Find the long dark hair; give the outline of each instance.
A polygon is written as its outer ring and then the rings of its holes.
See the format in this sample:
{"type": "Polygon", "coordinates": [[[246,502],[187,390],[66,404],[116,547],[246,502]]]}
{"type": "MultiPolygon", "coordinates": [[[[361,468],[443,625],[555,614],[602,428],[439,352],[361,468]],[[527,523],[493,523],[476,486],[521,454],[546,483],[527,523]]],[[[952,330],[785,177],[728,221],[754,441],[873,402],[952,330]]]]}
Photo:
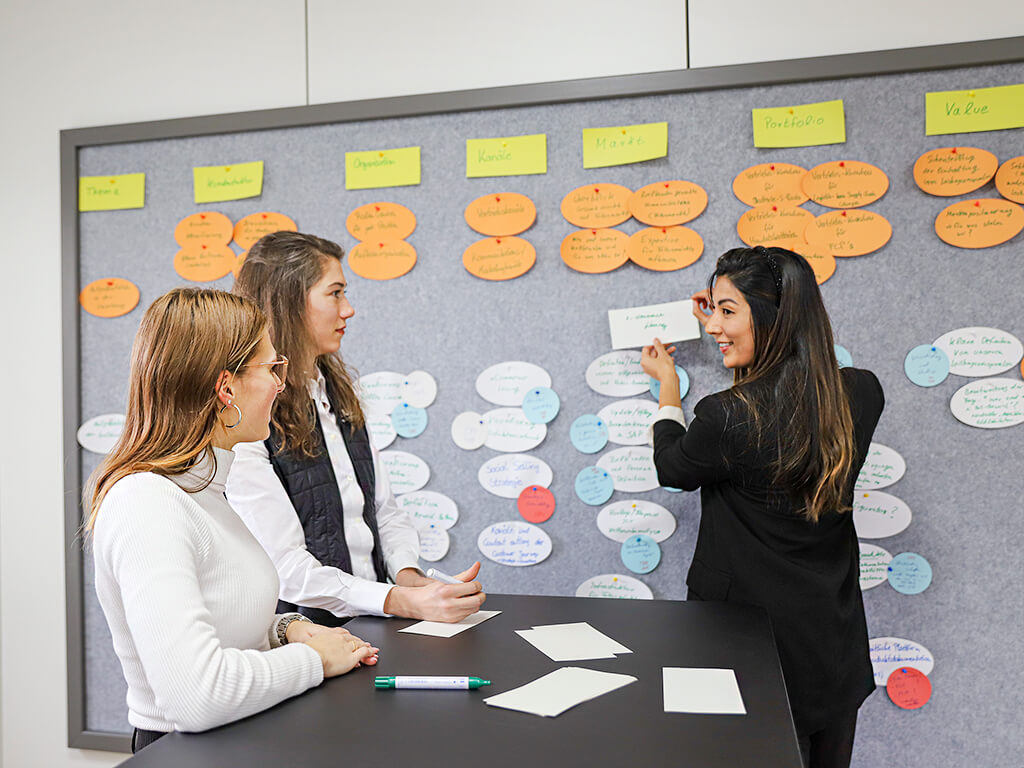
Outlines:
{"type": "Polygon", "coordinates": [[[267,316],[272,343],[276,349],[290,359],[290,379],[299,383],[285,389],[276,400],[271,425],[282,451],[294,451],[301,455],[314,456],[322,449],[316,438],[315,408],[304,383],[322,372],[346,421],[357,429],[365,425],[365,417],[353,384],[353,376],[338,354],[317,354],[307,322],[307,298],[312,288],[321,278],[330,259],[341,261],[345,253],[337,243],[311,235],[286,230],[264,236],[251,247],[238,274],[233,291],[254,301],[267,316]]]}
{"type": "Polygon", "coordinates": [[[733,390],[751,413],[759,443],[765,434],[773,434],[777,442],[776,482],[802,504],[802,511],[807,520],[816,521],[827,511],[848,511],[844,502],[855,454],[852,418],[835,353],[831,325],[811,265],[802,257],[781,247],[734,248],[721,256],[709,281],[709,293],[718,278],[727,277],[750,305],[754,340],[754,355],[750,366],[735,369],[733,390]]]}

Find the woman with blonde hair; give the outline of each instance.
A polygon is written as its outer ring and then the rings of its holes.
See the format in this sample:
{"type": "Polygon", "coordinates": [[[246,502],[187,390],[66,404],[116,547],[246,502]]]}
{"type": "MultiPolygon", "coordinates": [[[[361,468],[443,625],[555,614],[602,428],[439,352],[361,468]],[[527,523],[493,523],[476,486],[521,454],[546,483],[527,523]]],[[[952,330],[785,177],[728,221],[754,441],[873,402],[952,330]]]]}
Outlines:
{"type": "Polygon", "coordinates": [[[662,485],[701,492],[701,522],[688,580],[688,600],[712,600],[756,605],[767,609],[776,640],[804,763],[813,768],[849,766],[859,705],[875,689],[859,580],[859,548],[851,511],[854,487],[885,402],[881,388],[872,372],[837,366],[831,327],[812,269],[802,257],[785,249],[760,247],[732,249],[719,258],[707,290],[694,294],[694,314],[718,344],[725,366],[734,372],[733,386],[698,401],[690,425],[683,423],[679,384],[671,354],[657,339],[641,353],[644,370],[660,381],[659,413],[654,426],[654,460],[662,485]]]}
{"type": "Polygon", "coordinates": [[[125,425],[119,441],[93,474],[85,493],[86,529],[93,543],[97,591],[128,686],[127,699],[135,752],[170,731],[202,731],[251,715],[363,664],[376,664],[378,650],[342,629],[319,627],[298,614],[275,615],[279,581],[274,566],[222,495],[235,444],[268,436],[271,406],[285,385],[287,360],[275,353],[262,312],[249,300],[216,290],[175,289],[156,300],[144,315],[133,345],[125,425]]]}

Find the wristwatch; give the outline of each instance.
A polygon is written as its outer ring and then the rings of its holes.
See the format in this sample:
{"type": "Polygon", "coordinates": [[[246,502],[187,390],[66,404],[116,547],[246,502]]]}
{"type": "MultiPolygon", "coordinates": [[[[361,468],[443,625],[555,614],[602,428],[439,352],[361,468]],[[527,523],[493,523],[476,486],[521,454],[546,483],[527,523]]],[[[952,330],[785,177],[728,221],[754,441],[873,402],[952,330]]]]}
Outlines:
{"type": "Polygon", "coordinates": [[[287,629],[292,622],[299,621],[313,623],[312,620],[299,613],[286,613],[279,618],[276,627],[276,633],[279,644],[282,645],[288,644],[288,640],[286,635],[287,629]]]}

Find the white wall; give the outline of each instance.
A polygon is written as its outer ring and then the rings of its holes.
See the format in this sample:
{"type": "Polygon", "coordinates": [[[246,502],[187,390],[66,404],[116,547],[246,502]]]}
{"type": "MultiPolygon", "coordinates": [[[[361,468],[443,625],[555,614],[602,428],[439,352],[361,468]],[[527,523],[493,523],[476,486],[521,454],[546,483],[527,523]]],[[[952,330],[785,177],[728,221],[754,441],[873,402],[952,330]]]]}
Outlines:
{"type": "MultiPolygon", "coordinates": [[[[490,5],[460,0],[431,4],[416,0],[380,0],[374,5],[309,0],[309,81],[307,85],[306,0],[93,0],[0,0],[0,244],[0,322],[4,328],[0,384],[6,420],[0,455],[0,764],[10,767],[113,766],[122,756],[67,749],[62,475],[61,338],[58,130],[68,128],[286,106],[320,102],[682,68],[686,59],[685,0],[647,0],[642,4],[600,0],[490,5]]],[[[897,13],[898,3],[867,0],[858,5],[820,3],[811,17],[805,3],[783,0],[767,6],[755,0],[731,3],[690,0],[691,64],[700,66],[751,60],[752,50],[770,59],[1024,34],[1024,4],[995,0],[974,0],[989,13],[964,14],[956,0],[930,0],[932,18],[949,20],[938,34],[921,32],[921,14],[897,13]],[[775,22],[804,32],[769,46],[758,44],[775,22]],[[813,23],[829,31],[816,36],[807,31],[813,23]]]]}

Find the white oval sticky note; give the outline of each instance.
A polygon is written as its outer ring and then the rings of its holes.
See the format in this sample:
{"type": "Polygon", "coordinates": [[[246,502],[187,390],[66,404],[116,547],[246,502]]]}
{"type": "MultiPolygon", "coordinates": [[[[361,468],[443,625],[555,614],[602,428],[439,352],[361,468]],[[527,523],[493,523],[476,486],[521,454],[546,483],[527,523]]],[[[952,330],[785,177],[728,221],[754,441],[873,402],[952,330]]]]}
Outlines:
{"type": "Polygon", "coordinates": [[[846,348],[841,345],[835,343],[834,347],[838,364],[840,368],[853,366],[853,361],[851,353],[846,348]]]}
{"type": "Polygon", "coordinates": [[[878,443],[871,443],[864,463],[855,484],[855,490],[873,490],[887,487],[895,483],[902,478],[906,470],[906,463],[902,456],[893,449],[878,443]]]}
{"type": "Polygon", "coordinates": [[[420,558],[430,562],[436,562],[445,557],[450,547],[450,539],[448,531],[435,525],[430,525],[426,528],[418,529],[420,548],[420,558]]]}
{"type": "Polygon", "coordinates": [[[893,557],[888,567],[888,579],[891,586],[898,592],[908,595],[916,595],[928,588],[932,581],[933,573],[929,562],[921,555],[911,552],[904,552],[893,557]]]}
{"type": "Polygon", "coordinates": [[[640,534],[631,537],[624,541],[620,549],[620,554],[623,564],[634,573],[646,574],[654,570],[660,562],[661,556],[660,546],[649,536],[640,534]]]}
{"type": "Polygon", "coordinates": [[[911,521],[911,510],[904,501],[890,494],[879,491],[855,491],[853,503],[854,524],[858,536],[862,538],[883,538],[895,535],[906,529],[911,521]]]}
{"type": "Polygon", "coordinates": [[[608,430],[605,421],[594,414],[586,414],[577,418],[570,427],[570,438],[575,448],[582,453],[589,454],[597,453],[604,448],[608,441],[608,430]]]}
{"type": "Polygon", "coordinates": [[[641,534],[647,535],[659,542],[669,538],[676,529],[676,521],[670,511],[656,503],[641,499],[616,501],[604,507],[598,514],[597,525],[602,534],[615,541],[622,542],[634,535],[641,534]]]}
{"type": "MultiPolygon", "coordinates": [[[[676,365],[675,368],[679,380],[680,394],[680,401],[684,398],[688,392],[690,384],[688,375],[682,367],[676,365]]],[[[659,401],[661,384],[656,378],[649,377],[649,392],[656,402],[659,401]]]]}
{"type": "Polygon", "coordinates": [[[403,401],[414,407],[427,408],[435,401],[437,393],[437,382],[428,372],[417,370],[408,374],[403,381],[400,391],[403,401]]]}
{"type": "Polygon", "coordinates": [[[521,408],[498,408],[484,413],[483,417],[487,430],[485,445],[493,450],[512,453],[527,451],[539,445],[546,438],[547,428],[544,424],[533,423],[527,419],[521,408]]]}
{"type": "Polygon", "coordinates": [[[967,327],[951,331],[938,338],[933,344],[945,352],[950,361],[949,373],[967,377],[978,377],[994,375],[1009,370],[1018,364],[1024,355],[1024,344],[1014,336],[1002,330],[984,327],[967,327]]]}
{"type": "Polygon", "coordinates": [[[481,553],[493,561],[502,564],[516,567],[534,565],[546,559],[552,551],[552,542],[547,533],[535,525],[521,521],[504,521],[488,526],[478,536],[477,546],[481,553]]]}
{"type": "Polygon", "coordinates": [[[649,427],[653,423],[658,410],[658,404],[650,400],[628,399],[611,403],[602,408],[597,414],[608,426],[608,440],[621,445],[648,445],[649,427]]]}
{"type": "Polygon", "coordinates": [[[491,493],[504,498],[517,499],[523,489],[531,485],[550,486],[553,476],[551,468],[541,459],[523,454],[509,454],[494,457],[483,464],[478,473],[478,480],[483,488],[491,493]]]}
{"type": "Polygon", "coordinates": [[[575,479],[574,487],[577,497],[585,503],[592,506],[599,506],[607,501],[614,493],[614,481],[607,470],[594,466],[589,466],[580,470],[575,479]]]}
{"type": "Polygon", "coordinates": [[[549,424],[556,416],[560,407],[560,400],[557,393],[548,387],[537,387],[529,390],[524,397],[522,404],[523,413],[530,422],[537,424],[549,424]]]}
{"type": "Polygon", "coordinates": [[[387,472],[392,492],[397,495],[418,490],[428,483],[430,475],[430,470],[426,463],[419,457],[405,451],[387,450],[379,454],[381,464],[387,472]]]}
{"type": "Polygon", "coordinates": [[[587,579],[578,586],[575,593],[576,597],[639,599],[653,600],[653,593],[647,585],[635,577],[618,574],[602,574],[587,579]]]}
{"type": "Polygon", "coordinates": [[[893,671],[903,666],[913,667],[926,675],[930,674],[934,666],[934,657],[928,649],[916,642],[898,637],[881,637],[869,639],[869,654],[873,668],[876,686],[884,687],[889,677],[893,671]]]}
{"type": "Polygon", "coordinates": [[[125,421],[125,414],[104,414],[93,417],[81,425],[77,432],[77,440],[81,447],[91,452],[99,454],[106,454],[114,447],[121,435],[125,421]]]}
{"type": "Polygon", "coordinates": [[[653,490],[660,487],[653,461],[653,448],[636,446],[616,449],[603,454],[597,463],[598,466],[609,471],[613,478],[615,490],[632,493],[653,490]]]}
{"type": "Polygon", "coordinates": [[[482,415],[472,411],[465,411],[456,416],[452,423],[451,430],[452,439],[458,447],[467,450],[476,450],[485,444],[488,434],[487,425],[482,415]]]}
{"type": "Polygon", "coordinates": [[[1024,423],[1024,382],[1005,378],[991,378],[970,382],[959,389],[950,399],[950,407],[953,414],[959,421],[970,426],[987,429],[1004,428],[1024,423]]]}
{"type": "Polygon", "coordinates": [[[378,371],[361,376],[358,380],[356,390],[365,410],[381,413],[391,414],[395,407],[402,402],[402,389],[405,378],[402,374],[389,371],[378,371]]]}
{"type": "Polygon", "coordinates": [[[500,406],[520,406],[526,393],[530,388],[551,386],[551,377],[545,370],[531,363],[519,361],[507,361],[488,367],[478,377],[475,384],[478,394],[486,400],[500,406]]]}
{"type": "Polygon", "coordinates": [[[379,450],[383,450],[393,443],[398,435],[391,417],[391,413],[382,411],[364,410],[365,423],[374,446],[379,450]]]}
{"type": "Polygon", "coordinates": [[[586,370],[585,377],[589,387],[600,394],[612,397],[627,397],[641,394],[649,389],[649,378],[640,365],[641,352],[637,350],[621,350],[604,354],[592,361],[586,370]]]}
{"type": "Polygon", "coordinates": [[[391,415],[392,423],[397,434],[405,438],[415,438],[424,432],[428,423],[427,411],[423,408],[416,407],[406,403],[402,403],[394,408],[391,415]]]}
{"type": "Polygon", "coordinates": [[[886,550],[874,544],[859,541],[859,583],[862,591],[872,588],[887,581],[889,563],[892,559],[892,555],[886,550]]]}
{"type": "Polygon", "coordinates": [[[432,525],[445,530],[450,528],[458,521],[458,509],[455,501],[443,494],[434,491],[420,490],[396,496],[396,501],[399,507],[408,514],[411,521],[416,528],[421,529],[428,528],[432,525]]]}
{"type": "Polygon", "coordinates": [[[913,348],[907,355],[904,362],[905,375],[915,384],[922,387],[932,387],[942,383],[948,376],[950,368],[950,361],[944,350],[934,345],[924,344],[913,348]]]}

